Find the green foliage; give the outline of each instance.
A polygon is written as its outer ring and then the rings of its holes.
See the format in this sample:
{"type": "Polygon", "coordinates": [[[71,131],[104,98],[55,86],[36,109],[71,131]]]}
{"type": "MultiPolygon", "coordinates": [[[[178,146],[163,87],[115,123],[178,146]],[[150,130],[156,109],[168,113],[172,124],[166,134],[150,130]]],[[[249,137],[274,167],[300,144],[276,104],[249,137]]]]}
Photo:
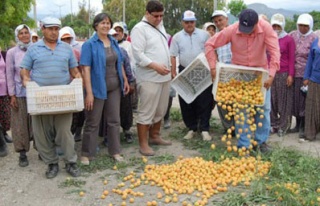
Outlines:
{"type": "Polygon", "coordinates": [[[71,178],[66,178],[66,180],[60,183],[59,186],[60,188],[73,187],[81,187],[85,185],[86,183],[87,182],[79,179],[71,178]]]}
{"type": "Polygon", "coordinates": [[[228,9],[230,9],[230,13],[237,17],[243,9],[246,9],[247,7],[243,0],[231,0],[231,1],[228,5],[228,9]]]}
{"type": "Polygon", "coordinates": [[[14,0],[1,0],[0,7],[0,23],[1,27],[0,32],[0,46],[3,50],[7,49],[10,45],[10,41],[14,41],[14,31],[17,26],[23,23],[28,25],[32,29],[35,25],[34,21],[27,16],[27,12],[30,10],[33,0],[24,0],[20,1],[14,0]]]}

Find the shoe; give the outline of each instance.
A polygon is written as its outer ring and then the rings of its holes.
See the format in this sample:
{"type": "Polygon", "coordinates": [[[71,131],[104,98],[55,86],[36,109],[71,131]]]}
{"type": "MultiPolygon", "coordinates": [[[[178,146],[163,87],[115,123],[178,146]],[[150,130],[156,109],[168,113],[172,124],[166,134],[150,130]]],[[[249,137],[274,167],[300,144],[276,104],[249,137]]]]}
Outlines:
{"type": "Polygon", "coordinates": [[[272,152],[272,148],[266,143],[265,142],[263,143],[260,145],[259,144],[259,148],[260,152],[266,154],[264,153],[268,153],[272,152]]]}
{"type": "Polygon", "coordinates": [[[28,159],[26,155],[20,155],[19,160],[19,166],[21,167],[25,167],[29,165],[28,159]]]}
{"type": "Polygon", "coordinates": [[[90,163],[90,161],[88,157],[82,156],[80,159],[81,164],[84,165],[89,165],[90,163]]]}
{"type": "Polygon", "coordinates": [[[202,134],[201,132],[204,141],[211,141],[212,139],[212,138],[209,133],[208,131],[202,131],[202,134]]]}
{"type": "Polygon", "coordinates": [[[164,127],[163,125],[164,129],[169,129],[171,126],[171,122],[168,118],[168,120],[164,120],[164,127]]]}
{"type": "Polygon", "coordinates": [[[131,133],[125,133],[125,141],[128,143],[132,143],[133,141],[133,137],[131,133]]]}
{"type": "Polygon", "coordinates": [[[301,143],[309,142],[311,141],[305,138],[299,138],[298,142],[301,143]]]}
{"type": "Polygon", "coordinates": [[[188,131],[188,132],[183,138],[187,140],[190,139],[191,139],[195,136],[194,135],[195,132],[191,130],[188,131]]]}
{"type": "Polygon", "coordinates": [[[7,144],[8,143],[12,143],[13,141],[11,137],[5,132],[4,134],[4,138],[7,144]]]}
{"type": "Polygon", "coordinates": [[[298,133],[299,132],[299,128],[298,127],[294,127],[296,128],[290,129],[286,132],[288,133],[298,133]]]}
{"type": "Polygon", "coordinates": [[[277,133],[278,136],[281,137],[285,136],[286,132],[284,130],[280,129],[279,129],[277,133]]]}
{"type": "Polygon", "coordinates": [[[76,163],[67,163],[65,168],[66,168],[67,173],[68,173],[73,177],[77,177],[81,175],[81,172],[79,167],[78,167],[76,163]]]}
{"type": "Polygon", "coordinates": [[[107,137],[104,137],[103,142],[102,140],[102,145],[106,147],[108,147],[108,141],[107,137]]]}
{"type": "Polygon", "coordinates": [[[59,166],[56,162],[55,164],[50,164],[48,165],[48,169],[45,174],[46,174],[47,179],[51,179],[57,176],[57,175],[59,171],[59,166]]]}
{"type": "Polygon", "coordinates": [[[155,154],[155,153],[150,147],[150,150],[148,151],[141,151],[143,150],[139,149],[140,154],[142,154],[144,156],[154,156],[155,154]]]}
{"type": "Polygon", "coordinates": [[[114,155],[113,154],[113,159],[117,162],[124,162],[124,158],[122,156],[118,154],[114,155]]]}

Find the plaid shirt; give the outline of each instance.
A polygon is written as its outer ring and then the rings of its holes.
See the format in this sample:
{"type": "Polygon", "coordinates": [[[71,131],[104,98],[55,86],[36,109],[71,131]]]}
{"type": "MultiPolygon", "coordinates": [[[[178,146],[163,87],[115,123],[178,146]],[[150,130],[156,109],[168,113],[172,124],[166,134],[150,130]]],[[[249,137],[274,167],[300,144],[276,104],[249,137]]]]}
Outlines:
{"type": "Polygon", "coordinates": [[[232,53],[231,50],[231,43],[229,43],[225,45],[216,49],[218,57],[219,62],[230,64],[231,64],[232,53]]]}

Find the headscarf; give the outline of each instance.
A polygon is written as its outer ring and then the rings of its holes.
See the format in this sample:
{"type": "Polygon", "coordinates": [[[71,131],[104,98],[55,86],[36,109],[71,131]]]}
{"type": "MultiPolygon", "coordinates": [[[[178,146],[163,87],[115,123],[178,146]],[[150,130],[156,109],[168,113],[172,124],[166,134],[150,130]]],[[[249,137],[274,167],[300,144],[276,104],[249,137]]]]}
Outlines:
{"type": "Polygon", "coordinates": [[[31,31],[29,27],[27,25],[23,24],[20,24],[22,25],[17,26],[15,30],[15,40],[20,49],[24,50],[28,50],[27,49],[32,43],[31,31]],[[30,38],[29,43],[26,44],[20,41],[18,37],[19,32],[23,29],[26,28],[29,32],[30,34],[30,38]]]}
{"type": "Polygon", "coordinates": [[[276,13],[278,14],[274,14],[271,18],[271,22],[270,20],[272,26],[275,25],[279,25],[281,27],[281,31],[279,30],[275,30],[275,31],[277,34],[279,39],[285,37],[287,35],[287,31],[286,33],[284,29],[285,27],[285,18],[282,14],[276,13]]]}
{"type": "Polygon", "coordinates": [[[71,46],[77,48],[75,49],[79,49],[80,48],[81,50],[81,47],[78,41],[76,41],[76,36],[74,31],[71,27],[67,26],[66,26],[62,28],[61,28],[59,32],[59,39],[61,39],[62,35],[66,33],[68,33],[73,37],[70,44],[71,46]]]}
{"type": "Polygon", "coordinates": [[[304,13],[306,14],[302,14],[298,17],[297,24],[297,29],[300,35],[304,36],[308,36],[309,35],[313,32],[313,18],[310,14],[304,13]],[[308,25],[309,27],[309,31],[305,34],[300,33],[298,25],[300,24],[304,25],[308,25]]]}
{"type": "Polygon", "coordinates": [[[206,31],[209,26],[213,26],[215,29],[216,30],[217,29],[214,23],[210,22],[208,22],[204,24],[202,29],[206,31]]]}

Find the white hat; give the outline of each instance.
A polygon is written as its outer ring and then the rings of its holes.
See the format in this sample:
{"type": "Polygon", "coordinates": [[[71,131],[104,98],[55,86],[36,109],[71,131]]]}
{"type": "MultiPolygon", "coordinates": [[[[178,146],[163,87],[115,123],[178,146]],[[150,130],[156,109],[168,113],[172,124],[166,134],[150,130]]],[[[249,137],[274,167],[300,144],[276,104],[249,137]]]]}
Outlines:
{"type": "Polygon", "coordinates": [[[47,17],[45,18],[41,21],[41,25],[45,27],[52,27],[56,26],[57,27],[61,27],[61,21],[59,19],[52,17],[47,17]]]}
{"type": "Polygon", "coordinates": [[[109,34],[112,35],[118,34],[115,29],[113,29],[113,28],[109,30],[109,34]]]}
{"type": "Polygon", "coordinates": [[[188,10],[184,12],[182,18],[183,21],[196,21],[197,20],[195,16],[195,13],[190,10],[188,10]]]}
{"type": "Polygon", "coordinates": [[[208,30],[206,29],[210,26],[213,26],[216,30],[216,28],[215,24],[211,22],[208,22],[204,24],[202,29],[204,30],[208,30]]]}
{"type": "Polygon", "coordinates": [[[279,25],[282,29],[283,31],[285,27],[285,18],[282,14],[276,13],[278,14],[274,14],[271,18],[271,22],[270,20],[271,25],[279,25]]]}
{"type": "Polygon", "coordinates": [[[125,30],[123,24],[120,22],[116,22],[114,23],[112,28],[115,29],[116,27],[120,27],[123,31],[125,30]]]}
{"type": "Polygon", "coordinates": [[[221,16],[228,17],[227,13],[225,11],[221,10],[215,10],[212,15],[211,18],[211,19],[217,16],[221,16]]]}

